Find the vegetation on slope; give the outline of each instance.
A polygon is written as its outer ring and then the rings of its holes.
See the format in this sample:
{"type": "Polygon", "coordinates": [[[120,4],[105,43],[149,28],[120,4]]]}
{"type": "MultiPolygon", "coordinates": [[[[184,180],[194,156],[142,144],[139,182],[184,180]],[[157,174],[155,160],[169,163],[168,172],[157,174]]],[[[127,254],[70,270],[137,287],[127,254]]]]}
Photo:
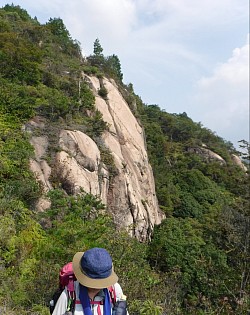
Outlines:
{"type": "MultiPolygon", "coordinates": [[[[231,162],[230,154],[236,151],[233,146],[199,124],[195,123],[185,114],[168,114],[155,105],[145,105],[133,91],[132,85],[123,86],[120,62],[116,54],[105,58],[99,39],[94,42],[94,54],[86,59],[82,58],[79,43],[71,38],[61,19],[51,19],[44,25],[31,18],[26,11],[17,6],[8,5],[0,10],[0,225],[0,312],[4,314],[48,314],[47,304],[57,284],[59,267],[71,260],[75,252],[94,246],[105,246],[112,254],[121,285],[128,296],[130,314],[245,314],[249,308],[249,176],[231,162]],[[144,126],[149,157],[155,175],[157,195],[160,207],[167,217],[160,226],[155,227],[152,239],[148,244],[142,244],[123,233],[117,233],[111,218],[106,214],[104,205],[94,197],[83,192],[75,197],[61,189],[53,178],[54,189],[48,195],[51,201],[51,208],[41,215],[35,212],[35,203],[43,191],[29,168],[29,159],[35,155],[29,141],[29,134],[22,131],[23,124],[36,115],[46,118],[48,131],[55,131],[62,127],[82,130],[96,140],[107,127],[100,114],[94,107],[94,97],[81,76],[81,71],[101,78],[104,74],[115,79],[132,110],[144,126]],[[226,164],[204,161],[200,155],[190,152],[189,148],[202,146],[203,144],[222,156],[226,164]]],[[[53,147],[48,154],[48,162],[57,148],[53,147]]],[[[110,160],[104,147],[103,154],[105,161],[110,160]]],[[[104,88],[100,95],[105,96],[104,88]]]]}
{"type": "Polygon", "coordinates": [[[158,106],[150,105],[143,108],[141,116],[145,127],[149,155],[154,171],[157,194],[160,206],[166,215],[166,220],[159,226],[155,228],[154,235],[148,249],[151,265],[155,270],[168,273],[176,272],[180,275],[182,305],[186,313],[195,314],[209,314],[213,312],[223,314],[242,314],[244,308],[249,302],[249,235],[250,231],[249,212],[249,176],[231,162],[231,154],[236,152],[233,146],[199,124],[193,122],[186,114],[172,115],[160,110],[158,106]],[[204,144],[223,157],[227,164],[222,164],[217,161],[204,162],[204,158],[189,150],[190,147],[200,147],[204,144]]]}

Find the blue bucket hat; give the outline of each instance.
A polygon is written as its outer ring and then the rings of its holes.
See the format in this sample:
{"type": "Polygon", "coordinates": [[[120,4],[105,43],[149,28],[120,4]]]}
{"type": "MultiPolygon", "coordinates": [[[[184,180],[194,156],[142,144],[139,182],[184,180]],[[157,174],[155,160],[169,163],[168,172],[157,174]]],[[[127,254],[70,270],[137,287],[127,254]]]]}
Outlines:
{"type": "Polygon", "coordinates": [[[76,277],[79,282],[80,283],[85,286],[91,288],[103,289],[113,285],[118,281],[118,278],[114,271],[111,257],[109,253],[103,248],[93,248],[83,252],[78,252],[74,255],[73,260],[73,270],[76,277]]]}

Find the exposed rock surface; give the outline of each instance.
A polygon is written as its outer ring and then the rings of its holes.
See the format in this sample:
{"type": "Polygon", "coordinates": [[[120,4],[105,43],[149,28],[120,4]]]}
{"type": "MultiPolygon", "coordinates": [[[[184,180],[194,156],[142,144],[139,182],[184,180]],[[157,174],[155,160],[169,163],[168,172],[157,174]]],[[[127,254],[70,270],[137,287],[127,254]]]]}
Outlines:
{"type": "MultiPolygon", "coordinates": [[[[45,157],[47,153],[48,145],[48,140],[47,136],[37,136],[33,135],[30,141],[34,148],[35,154],[35,159],[30,159],[30,168],[34,173],[37,179],[42,185],[45,194],[47,192],[52,188],[49,178],[51,174],[51,169],[46,160],[45,161],[45,157]]],[[[36,116],[30,122],[25,125],[24,130],[32,134],[34,129],[38,129],[43,130],[45,127],[45,121],[42,117],[36,116]]],[[[50,202],[47,198],[43,197],[38,200],[36,207],[38,211],[42,211],[50,207],[50,202]]]]}
{"type": "Polygon", "coordinates": [[[225,165],[226,163],[226,162],[221,156],[209,149],[204,147],[204,144],[203,147],[192,147],[188,148],[188,151],[194,153],[195,153],[201,156],[204,160],[208,162],[211,161],[216,161],[222,165],[225,165]]]}
{"type": "Polygon", "coordinates": [[[238,166],[243,170],[246,172],[247,172],[247,168],[242,162],[239,156],[238,156],[234,154],[231,155],[232,161],[233,163],[238,166]]]}
{"type": "Polygon", "coordinates": [[[112,186],[108,193],[108,203],[111,210],[115,217],[115,221],[121,226],[125,221],[128,226],[136,223],[134,232],[138,238],[142,238],[150,232],[154,224],[159,224],[162,218],[159,212],[155,193],[154,180],[152,170],[149,164],[146,150],[143,130],[132,113],[129,107],[121,95],[114,83],[104,79],[104,85],[108,92],[108,99],[105,107],[102,99],[96,96],[96,106],[110,126],[110,132],[104,133],[103,140],[112,153],[119,174],[115,177],[112,186]],[[126,211],[119,211],[123,209],[126,211]]]}
{"type": "MultiPolygon", "coordinates": [[[[188,151],[194,153],[198,154],[200,156],[207,162],[214,161],[216,161],[222,165],[225,165],[226,163],[226,162],[221,156],[209,149],[207,147],[205,144],[202,144],[202,147],[197,146],[188,148],[188,151]]],[[[240,167],[243,171],[247,172],[248,169],[247,168],[243,163],[240,158],[240,157],[235,154],[231,154],[231,159],[233,164],[240,167]]]]}
{"type": "MultiPolygon", "coordinates": [[[[106,100],[97,95],[100,87],[99,79],[95,77],[88,77],[83,75],[95,94],[95,106],[103,114],[103,120],[107,122],[110,128],[102,134],[102,141],[113,156],[116,172],[111,178],[107,166],[102,162],[100,151],[96,143],[84,133],[78,130],[61,130],[59,136],[58,151],[55,157],[54,169],[52,171],[46,161],[46,152],[50,139],[44,136],[32,136],[31,141],[35,149],[35,159],[31,161],[31,168],[44,187],[45,192],[52,188],[50,177],[51,172],[57,175],[63,188],[69,193],[77,194],[82,189],[87,192],[100,197],[112,214],[118,227],[125,227],[140,240],[145,240],[150,234],[154,225],[160,223],[163,217],[159,209],[155,192],[155,187],[153,173],[148,161],[143,130],[120,93],[114,81],[103,78],[102,83],[108,92],[106,100]]],[[[41,129],[45,128],[41,122],[37,124],[37,118],[26,124],[26,130],[32,132],[32,128],[36,127],[41,129]]],[[[38,204],[38,209],[43,210],[50,206],[43,197],[38,204]]]]}
{"type": "MultiPolygon", "coordinates": [[[[164,217],[159,209],[155,192],[155,187],[153,173],[148,160],[143,129],[133,114],[118,88],[113,80],[104,79],[100,80],[96,77],[83,74],[83,78],[92,90],[95,97],[95,107],[102,113],[103,119],[110,128],[101,135],[102,151],[104,146],[112,156],[113,162],[113,174],[110,169],[110,165],[105,165],[99,145],[87,135],[79,130],[68,130],[62,127],[56,136],[46,131],[46,121],[42,118],[37,116],[24,126],[25,130],[31,134],[31,143],[34,147],[35,158],[30,161],[30,167],[42,185],[45,193],[52,189],[52,178],[56,180],[68,194],[77,194],[83,190],[100,198],[112,214],[117,227],[125,227],[140,240],[146,240],[150,235],[154,225],[160,223],[164,217]],[[53,160],[49,164],[47,160],[49,147],[56,147],[56,152],[53,156],[53,160]],[[107,91],[107,97],[103,98],[98,95],[100,87],[105,87],[107,91]]],[[[188,151],[198,154],[207,162],[216,161],[222,165],[226,164],[225,160],[219,155],[208,148],[204,143],[202,146],[189,147],[188,151]]],[[[50,201],[42,196],[36,206],[38,211],[43,211],[50,207],[50,201]]],[[[232,162],[246,171],[246,168],[238,156],[232,154],[232,162]]]]}
{"type": "Polygon", "coordinates": [[[60,133],[59,144],[62,151],[58,152],[56,156],[57,174],[62,183],[66,183],[65,190],[69,189],[68,193],[78,194],[82,188],[86,192],[94,195],[100,197],[105,204],[107,203],[108,177],[108,172],[102,165],[100,156],[100,152],[95,142],[85,134],[79,131],[62,130],[60,133]]]}

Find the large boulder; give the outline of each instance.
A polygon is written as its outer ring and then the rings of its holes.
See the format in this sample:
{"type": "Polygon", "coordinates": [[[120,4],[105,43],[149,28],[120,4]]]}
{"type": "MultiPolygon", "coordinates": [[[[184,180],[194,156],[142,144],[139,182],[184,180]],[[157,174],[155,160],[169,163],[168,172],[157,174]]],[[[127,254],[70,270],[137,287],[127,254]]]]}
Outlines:
{"type": "Polygon", "coordinates": [[[240,157],[234,154],[232,154],[231,157],[233,163],[238,166],[244,171],[247,172],[248,169],[247,168],[243,163],[240,158],[240,157]]]}
{"type": "Polygon", "coordinates": [[[219,155],[213,151],[205,147],[196,146],[194,147],[190,147],[188,148],[188,152],[190,152],[198,154],[201,158],[207,162],[215,161],[222,165],[226,165],[226,161],[219,155]]]}

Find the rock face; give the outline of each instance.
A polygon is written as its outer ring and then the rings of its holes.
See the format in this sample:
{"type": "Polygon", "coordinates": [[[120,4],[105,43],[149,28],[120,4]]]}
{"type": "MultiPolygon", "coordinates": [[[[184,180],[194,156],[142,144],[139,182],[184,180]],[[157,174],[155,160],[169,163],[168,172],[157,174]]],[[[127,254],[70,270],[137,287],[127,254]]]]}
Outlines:
{"type": "Polygon", "coordinates": [[[226,163],[226,162],[221,156],[209,149],[204,147],[200,147],[196,146],[198,147],[192,147],[188,148],[188,151],[194,153],[195,153],[201,156],[206,162],[215,161],[222,165],[225,165],[226,163]]]}
{"type": "MultiPolygon", "coordinates": [[[[106,100],[97,95],[100,87],[99,79],[95,77],[82,76],[87,80],[95,95],[95,106],[103,114],[103,120],[107,122],[110,128],[102,134],[102,141],[113,157],[116,172],[110,176],[107,165],[103,163],[98,145],[89,137],[79,130],[61,130],[59,136],[59,149],[55,157],[55,164],[56,170],[51,170],[56,174],[66,192],[76,195],[82,189],[86,192],[100,197],[112,214],[117,227],[126,227],[131,235],[135,235],[140,240],[145,240],[149,237],[154,225],[160,223],[163,217],[159,210],[155,190],[153,173],[148,161],[143,130],[120,93],[114,81],[103,78],[102,83],[108,92],[106,100]]],[[[31,161],[31,168],[43,185],[45,192],[52,188],[49,178],[51,171],[49,166],[44,158],[50,139],[45,137],[37,137],[33,135],[31,141],[35,149],[36,159],[31,161]]],[[[44,210],[50,205],[43,199],[38,204],[38,210],[44,210]]],[[[36,122],[32,121],[26,126],[26,130],[36,122]]],[[[43,124],[37,126],[42,129],[43,124]]]]}
{"type": "MultiPolygon", "coordinates": [[[[199,146],[194,147],[190,147],[188,148],[188,152],[190,152],[198,154],[200,156],[207,162],[215,161],[222,165],[226,165],[226,162],[221,156],[209,149],[207,147],[205,144],[202,144],[202,147],[197,147],[199,146]]],[[[233,164],[239,167],[244,171],[247,172],[248,169],[247,168],[243,163],[240,158],[240,157],[235,154],[231,154],[231,159],[233,164]]]]}
{"type": "Polygon", "coordinates": [[[242,162],[239,156],[238,156],[234,154],[231,155],[232,161],[233,163],[238,166],[244,171],[247,172],[247,168],[242,162]]]}
{"type": "MultiPolygon", "coordinates": [[[[30,159],[30,169],[34,172],[37,179],[43,186],[44,193],[48,192],[52,187],[49,181],[49,178],[51,174],[51,169],[46,160],[44,159],[46,155],[48,147],[48,138],[45,136],[35,136],[33,135],[30,141],[34,148],[35,154],[35,159],[30,159]]],[[[45,127],[45,122],[43,118],[36,116],[28,123],[24,126],[25,131],[32,134],[34,129],[38,129],[43,130],[45,127]]],[[[43,197],[38,200],[36,207],[38,211],[42,211],[50,207],[50,201],[44,197],[43,197]]]]}

